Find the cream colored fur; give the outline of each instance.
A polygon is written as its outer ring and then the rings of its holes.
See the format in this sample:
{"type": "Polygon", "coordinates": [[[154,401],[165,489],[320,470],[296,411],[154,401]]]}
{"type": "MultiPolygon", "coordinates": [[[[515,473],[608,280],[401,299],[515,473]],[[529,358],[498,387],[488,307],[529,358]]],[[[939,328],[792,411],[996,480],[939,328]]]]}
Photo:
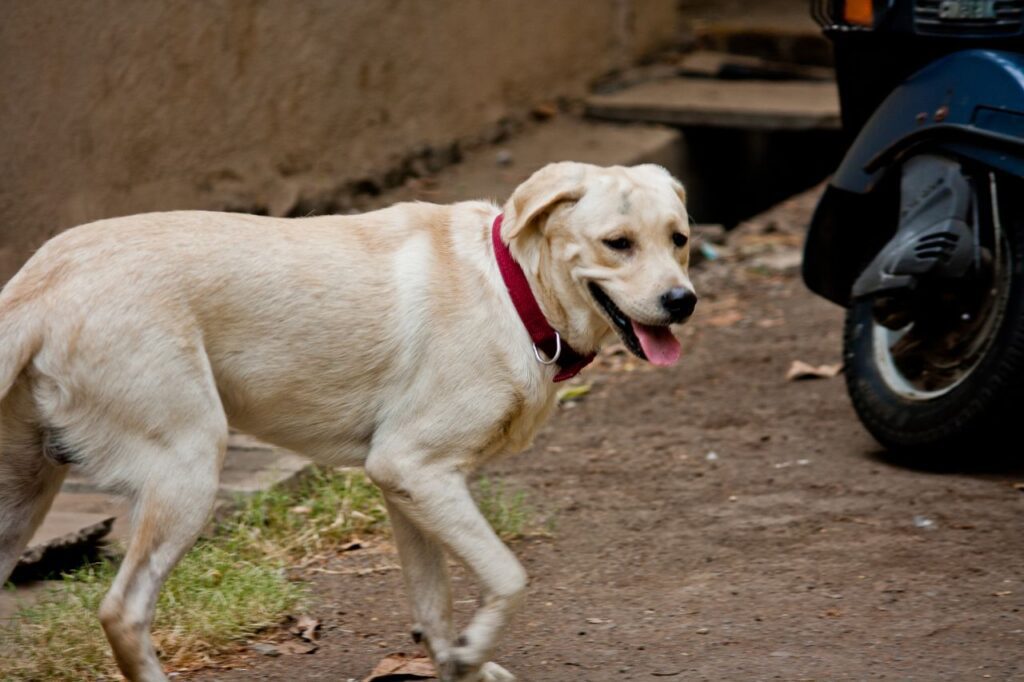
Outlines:
{"type": "MultiPolygon", "coordinates": [[[[445,681],[515,679],[489,659],[527,584],[525,571],[476,510],[465,477],[494,454],[525,449],[555,403],[554,368],[539,363],[505,288],[491,249],[490,227],[500,207],[480,201],[444,206],[410,202],[362,215],[280,219],[211,212],[156,213],[106,220],[69,230],[44,245],[0,295],[0,581],[6,579],[70,465],[134,499],[134,528],[129,550],[99,615],[122,671],[131,681],[165,680],[148,635],[157,594],[166,576],[204,527],[214,502],[230,425],[330,466],[363,466],[386,496],[417,626],[445,681]],[[446,566],[449,555],[463,562],[481,582],[486,599],[464,632],[456,636],[446,566]]],[[[505,206],[504,236],[524,270],[546,316],[567,342],[582,352],[594,351],[616,335],[586,286],[598,281],[627,315],[647,324],[666,324],[658,299],[667,287],[689,286],[686,249],[672,246],[671,232],[689,233],[681,186],[657,166],[603,168],[564,162],[547,166],[519,187],[505,206]],[[630,256],[613,252],[601,241],[626,233],[638,246],[630,256]]]]}

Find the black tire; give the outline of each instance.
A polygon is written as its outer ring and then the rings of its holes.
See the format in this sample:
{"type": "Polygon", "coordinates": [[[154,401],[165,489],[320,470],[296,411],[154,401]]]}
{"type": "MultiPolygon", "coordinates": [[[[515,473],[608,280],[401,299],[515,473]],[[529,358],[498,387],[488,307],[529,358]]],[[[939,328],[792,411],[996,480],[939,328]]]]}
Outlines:
{"type": "Polygon", "coordinates": [[[1003,227],[1009,249],[1009,286],[1003,317],[989,334],[995,337],[966,379],[943,395],[926,400],[910,399],[893,390],[883,377],[875,356],[872,313],[872,304],[868,301],[857,302],[847,312],[844,337],[845,374],[848,391],[859,418],[872,435],[885,447],[916,459],[927,456],[948,461],[951,457],[962,462],[967,458],[1011,456],[1018,460],[1024,452],[1024,445],[1015,444],[1024,393],[1024,223],[1018,210],[1006,211],[1004,204],[1003,227]]]}

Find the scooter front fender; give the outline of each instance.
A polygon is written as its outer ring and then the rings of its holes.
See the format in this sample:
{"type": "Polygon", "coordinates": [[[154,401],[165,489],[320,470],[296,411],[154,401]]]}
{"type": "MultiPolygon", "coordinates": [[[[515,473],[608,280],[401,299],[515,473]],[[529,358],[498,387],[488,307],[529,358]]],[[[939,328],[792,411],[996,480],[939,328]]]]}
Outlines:
{"type": "Polygon", "coordinates": [[[805,247],[803,277],[810,290],[843,306],[849,305],[851,289],[856,276],[893,234],[897,226],[898,194],[882,191],[890,170],[898,168],[906,157],[922,151],[968,160],[1007,174],[1024,178],[1024,55],[992,50],[965,50],[936,61],[910,77],[883,102],[862,129],[831,180],[814,213],[805,247]]]}

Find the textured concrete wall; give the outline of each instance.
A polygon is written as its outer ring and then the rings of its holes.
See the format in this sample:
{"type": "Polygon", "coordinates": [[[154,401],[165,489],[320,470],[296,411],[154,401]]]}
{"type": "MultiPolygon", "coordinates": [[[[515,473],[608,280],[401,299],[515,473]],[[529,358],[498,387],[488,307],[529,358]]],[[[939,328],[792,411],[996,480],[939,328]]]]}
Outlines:
{"type": "Polygon", "coordinates": [[[0,3],[0,278],[6,279],[42,240],[69,226],[106,216],[178,208],[262,207],[281,215],[391,166],[416,149],[443,147],[554,96],[582,94],[591,79],[674,39],[677,0],[165,0],[38,0],[0,3]]]}

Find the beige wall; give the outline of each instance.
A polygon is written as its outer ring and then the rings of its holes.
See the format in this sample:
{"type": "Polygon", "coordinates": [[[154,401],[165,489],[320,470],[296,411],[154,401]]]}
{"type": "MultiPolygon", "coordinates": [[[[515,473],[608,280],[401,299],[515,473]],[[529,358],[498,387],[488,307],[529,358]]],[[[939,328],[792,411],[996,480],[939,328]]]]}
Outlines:
{"type": "Polygon", "coordinates": [[[284,215],[301,201],[320,200],[351,182],[388,169],[413,150],[478,134],[505,116],[520,114],[533,104],[555,96],[581,94],[590,80],[676,37],[676,0],[87,0],[10,0],[0,3],[0,274],[4,280],[42,240],[67,227],[104,216],[177,208],[263,208],[284,215]]]}

